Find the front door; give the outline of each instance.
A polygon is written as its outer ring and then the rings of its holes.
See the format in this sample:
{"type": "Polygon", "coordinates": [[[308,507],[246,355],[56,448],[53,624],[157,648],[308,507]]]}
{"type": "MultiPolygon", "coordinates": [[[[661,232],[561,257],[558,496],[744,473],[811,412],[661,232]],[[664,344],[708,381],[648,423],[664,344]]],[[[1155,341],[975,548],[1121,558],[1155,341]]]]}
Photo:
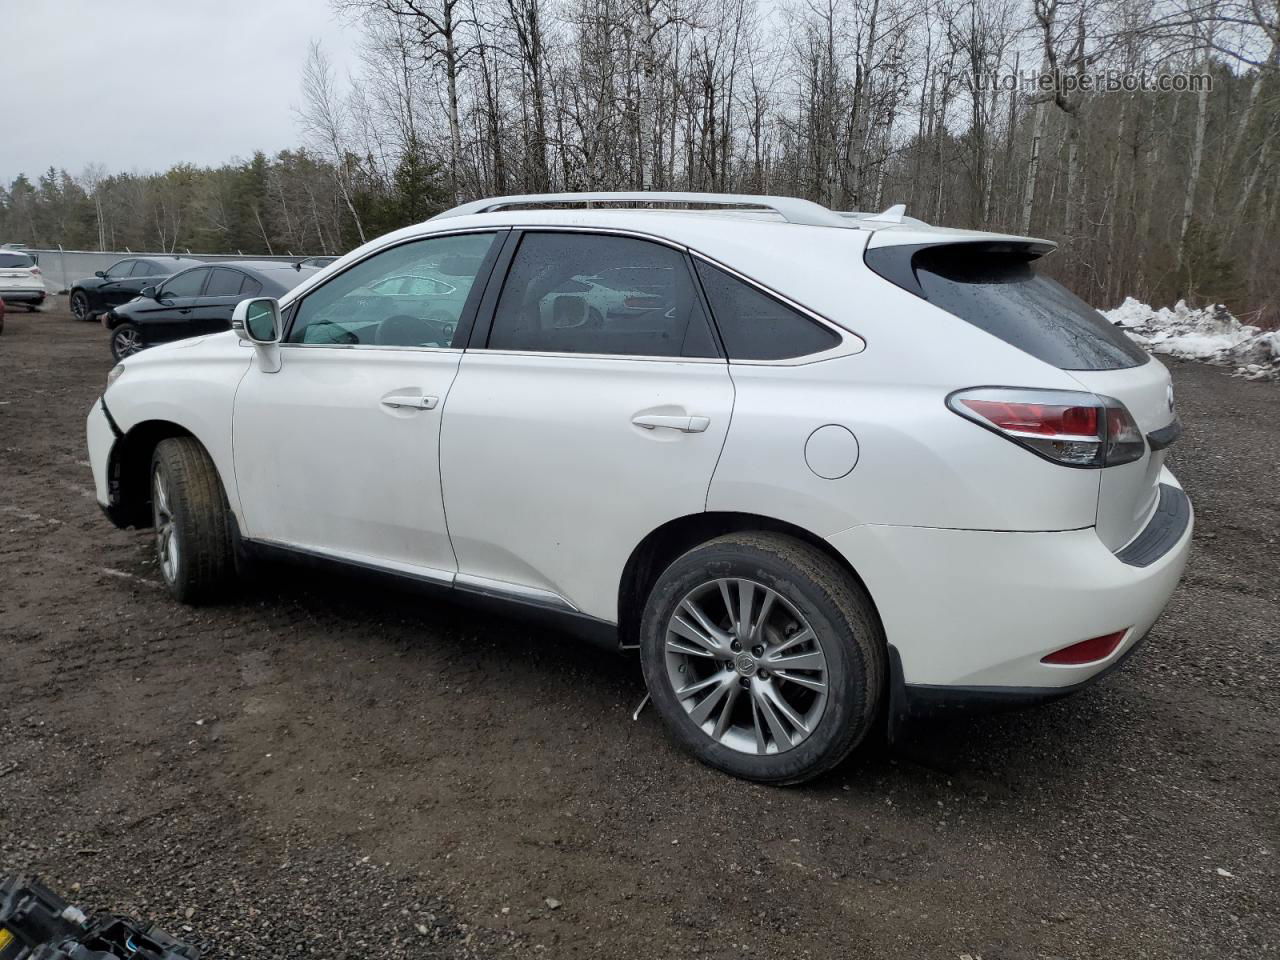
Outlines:
{"type": "Polygon", "coordinates": [[[494,232],[428,237],[389,248],[361,261],[304,295],[292,308],[278,372],[267,373],[255,361],[239,387],[234,407],[234,452],[235,474],[248,538],[446,582],[457,570],[444,518],[438,463],[439,421],[460,363],[462,342],[490,265],[494,232]],[[440,276],[472,292],[448,318],[388,312],[372,301],[381,280],[412,270],[440,276]]]}
{"type": "Polygon", "coordinates": [[[443,488],[461,587],[579,611],[602,620],[616,622],[618,587],[627,558],[645,536],[669,520],[703,511],[712,474],[725,439],[734,399],[726,362],[719,356],[683,251],[644,239],[577,232],[525,232],[512,259],[486,340],[478,327],[445,406],[441,448],[443,488]],[[647,279],[641,302],[632,274],[639,269],[647,279]]]}

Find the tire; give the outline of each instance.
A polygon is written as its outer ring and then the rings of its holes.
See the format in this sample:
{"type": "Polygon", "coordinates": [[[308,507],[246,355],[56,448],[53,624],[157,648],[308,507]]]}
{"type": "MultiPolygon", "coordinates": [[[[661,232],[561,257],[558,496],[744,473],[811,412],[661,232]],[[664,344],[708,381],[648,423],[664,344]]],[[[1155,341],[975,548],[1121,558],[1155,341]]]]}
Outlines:
{"type": "Polygon", "coordinates": [[[74,290],[71,296],[69,303],[70,310],[74,318],[79,321],[88,321],[92,319],[90,311],[88,296],[83,290],[74,290]]]}
{"type": "Polygon", "coordinates": [[[146,345],[143,340],[141,332],[135,324],[124,322],[112,328],[110,340],[110,347],[113,358],[118,362],[145,349],[146,345]]]}
{"type": "Polygon", "coordinates": [[[172,596],[185,604],[198,605],[221,598],[235,578],[235,567],[230,510],[215,467],[204,448],[192,437],[179,437],[160,441],[153,454],[150,479],[157,559],[161,577],[172,596]]]}
{"type": "Polygon", "coordinates": [[[799,783],[823,774],[842,762],[875,726],[886,680],[886,642],[871,600],[857,581],[828,555],[799,539],[771,533],[743,532],[720,537],[684,553],[663,572],[648,597],[641,626],[641,659],[647,688],[674,741],[710,766],[741,778],[778,785],[799,783]],[[678,610],[686,632],[691,624],[706,638],[710,636],[685,605],[689,599],[720,633],[716,654],[670,630],[678,610]],[[729,600],[741,608],[742,582],[749,583],[751,620],[762,628],[758,634],[734,629],[741,617],[731,612],[718,583],[729,583],[729,600]],[[700,682],[708,691],[678,696],[676,682],[688,687],[700,682]],[[779,698],[804,727],[792,724],[777,702],[779,698]],[[735,650],[728,644],[752,638],[761,641],[735,650]],[[706,712],[708,703],[717,695],[723,701],[706,712]],[[763,600],[772,591],[773,598],[767,608],[763,600]],[[731,716],[724,720],[727,699],[731,716]]]}

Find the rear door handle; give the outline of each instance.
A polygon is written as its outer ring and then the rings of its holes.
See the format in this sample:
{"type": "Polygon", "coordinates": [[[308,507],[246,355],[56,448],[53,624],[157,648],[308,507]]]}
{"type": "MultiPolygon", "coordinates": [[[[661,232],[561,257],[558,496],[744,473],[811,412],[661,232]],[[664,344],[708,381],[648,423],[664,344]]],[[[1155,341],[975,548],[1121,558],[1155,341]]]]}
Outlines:
{"type": "Polygon", "coordinates": [[[393,395],[382,398],[381,403],[386,406],[393,408],[400,408],[404,407],[429,410],[434,409],[438,403],[438,397],[432,396],[400,395],[393,395]]]}
{"type": "Polygon", "coordinates": [[[632,423],[645,429],[667,428],[687,433],[699,433],[707,430],[710,423],[710,418],[703,416],[638,415],[632,419],[632,423]]]}

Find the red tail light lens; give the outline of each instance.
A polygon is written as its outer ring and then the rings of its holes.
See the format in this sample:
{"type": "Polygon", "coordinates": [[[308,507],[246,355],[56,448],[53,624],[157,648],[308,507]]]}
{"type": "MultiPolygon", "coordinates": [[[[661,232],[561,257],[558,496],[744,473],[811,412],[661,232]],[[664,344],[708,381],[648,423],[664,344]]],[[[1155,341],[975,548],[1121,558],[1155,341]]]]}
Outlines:
{"type": "Polygon", "coordinates": [[[975,388],[956,392],[949,397],[947,403],[953,411],[1050,460],[1068,466],[1093,468],[1116,465],[1139,459],[1146,453],[1145,439],[1124,405],[1115,399],[1082,392],[1005,388],[975,388]]]}
{"type": "Polygon", "coordinates": [[[963,404],[1003,430],[1047,436],[1065,435],[1080,436],[1097,439],[1099,435],[1099,409],[1092,406],[1071,406],[962,398],[963,404]]]}
{"type": "Polygon", "coordinates": [[[1042,658],[1041,663],[1063,665],[1079,665],[1096,662],[1107,658],[1117,649],[1127,632],[1127,628],[1116,632],[1082,641],[1056,651],[1042,658]]]}
{"type": "Polygon", "coordinates": [[[38,276],[43,275],[41,270],[38,266],[34,266],[30,268],[32,274],[38,276]]]}

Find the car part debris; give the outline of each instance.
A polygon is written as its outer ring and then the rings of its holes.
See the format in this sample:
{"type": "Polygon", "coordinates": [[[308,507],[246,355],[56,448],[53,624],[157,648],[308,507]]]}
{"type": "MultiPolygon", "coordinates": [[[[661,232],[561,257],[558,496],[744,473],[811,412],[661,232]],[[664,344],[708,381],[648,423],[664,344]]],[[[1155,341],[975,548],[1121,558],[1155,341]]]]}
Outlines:
{"type": "Polygon", "coordinates": [[[154,927],[129,918],[106,913],[89,916],[32,878],[15,876],[0,883],[0,960],[199,960],[200,953],[195,947],[180,942],[154,927]]]}

